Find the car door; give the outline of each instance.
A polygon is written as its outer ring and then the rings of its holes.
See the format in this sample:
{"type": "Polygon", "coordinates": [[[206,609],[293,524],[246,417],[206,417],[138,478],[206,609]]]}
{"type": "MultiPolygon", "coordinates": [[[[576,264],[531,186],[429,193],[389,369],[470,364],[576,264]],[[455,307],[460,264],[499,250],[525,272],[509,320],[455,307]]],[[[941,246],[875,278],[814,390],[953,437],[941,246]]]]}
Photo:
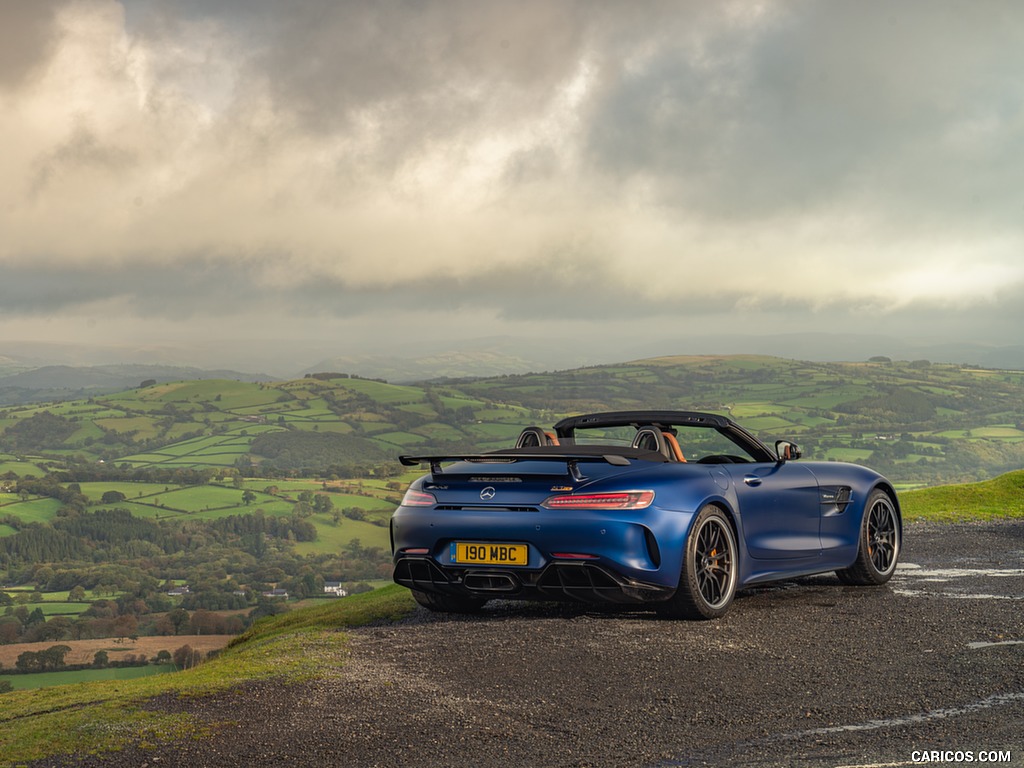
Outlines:
{"type": "Polygon", "coordinates": [[[782,462],[724,465],[732,478],[736,491],[742,524],[742,533],[749,555],[759,559],[793,559],[817,557],[821,551],[820,522],[821,507],[817,482],[811,471],[797,462],[782,462]]]}

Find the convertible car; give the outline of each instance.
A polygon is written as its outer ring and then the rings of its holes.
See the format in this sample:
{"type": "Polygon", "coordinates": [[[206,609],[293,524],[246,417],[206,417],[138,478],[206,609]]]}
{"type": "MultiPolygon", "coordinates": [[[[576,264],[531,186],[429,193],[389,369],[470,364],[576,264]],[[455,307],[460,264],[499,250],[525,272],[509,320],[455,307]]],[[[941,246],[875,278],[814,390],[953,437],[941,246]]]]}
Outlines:
{"type": "Polygon", "coordinates": [[[559,421],[551,431],[532,426],[522,431],[514,447],[481,454],[400,456],[404,466],[429,465],[429,473],[412,483],[390,522],[395,582],[411,589],[418,603],[437,612],[473,612],[493,598],[556,600],[647,604],[672,617],[702,619],[718,618],[728,610],[738,588],[834,570],[844,585],[880,585],[893,575],[901,549],[902,521],[895,488],[880,474],[861,466],[834,462],[801,462],[798,445],[782,439],[771,448],[727,417],[706,413],[670,411],[627,411],[575,416],[559,421]]]}

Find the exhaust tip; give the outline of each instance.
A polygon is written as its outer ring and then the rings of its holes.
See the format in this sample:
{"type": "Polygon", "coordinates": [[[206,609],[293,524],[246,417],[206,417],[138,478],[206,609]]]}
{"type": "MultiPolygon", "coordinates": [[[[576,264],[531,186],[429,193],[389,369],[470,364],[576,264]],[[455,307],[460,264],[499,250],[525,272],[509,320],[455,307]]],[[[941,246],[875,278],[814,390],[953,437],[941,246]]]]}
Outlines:
{"type": "Polygon", "coordinates": [[[476,591],[493,592],[514,592],[520,587],[517,582],[510,574],[476,573],[470,573],[463,578],[463,585],[468,589],[476,591]]]}

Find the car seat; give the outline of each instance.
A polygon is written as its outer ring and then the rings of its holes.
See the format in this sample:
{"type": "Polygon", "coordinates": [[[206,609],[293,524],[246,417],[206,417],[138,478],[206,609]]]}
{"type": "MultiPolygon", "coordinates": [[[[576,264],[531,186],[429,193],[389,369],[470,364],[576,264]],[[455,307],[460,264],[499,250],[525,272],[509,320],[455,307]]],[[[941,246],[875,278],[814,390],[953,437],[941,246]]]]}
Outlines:
{"type": "Polygon", "coordinates": [[[677,437],[670,432],[664,431],[662,434],[669,452],[669,459],[678,462],[686,462],[686,459],[676,438],[677,437]]]}
{"type": "Polygon", "coordinates": [[[515,446],[517,448],[539,447],[549,445],[558,445],[558,439],[553,435],[536,426],[525,427],[517,439],[515,446]]]}
{"type": "Polygon", "coordinates": [[[659,453],[671,462],[686,462],[683,454],[674,435],[668,432],[664,432],[652,426],[646,426],[638,429],[632,443],[633,448],[659,453]]]}

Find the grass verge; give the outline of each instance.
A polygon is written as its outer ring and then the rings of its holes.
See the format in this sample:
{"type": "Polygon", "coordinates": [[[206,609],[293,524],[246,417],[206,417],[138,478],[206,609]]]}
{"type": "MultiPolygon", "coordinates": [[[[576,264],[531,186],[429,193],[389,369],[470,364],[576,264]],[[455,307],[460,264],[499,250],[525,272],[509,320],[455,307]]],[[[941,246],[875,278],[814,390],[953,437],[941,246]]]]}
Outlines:
{"type": "Polygon", "coordinates": [[[219,656],[188,671],[139,679],[76,684],[0,695],[0,766],[14,766],[56,754],[93,754],[117,749],[129,742],[142,745],[203,733],[204,725],[187,714],[172,714],[145,709],[146,701],[158,695],[204,696],[259,679],[276,678],[295,683],[342,666],[347,652],[347,635],[337,630],[384,620],[396,620],[408,614],[415,607],[409,591],[394,585],[382,589],[264,619],[236,639],[219,656]]]}
{"type": "Polygon", "coordinates": [[[1024,470],[1008,473],[987,481],[965,484],[931,487],[901,493],[899,497],[904,519],[908,521],[923,520],[942,522],[1012,518],[1024,518],[1024,470]]]}

